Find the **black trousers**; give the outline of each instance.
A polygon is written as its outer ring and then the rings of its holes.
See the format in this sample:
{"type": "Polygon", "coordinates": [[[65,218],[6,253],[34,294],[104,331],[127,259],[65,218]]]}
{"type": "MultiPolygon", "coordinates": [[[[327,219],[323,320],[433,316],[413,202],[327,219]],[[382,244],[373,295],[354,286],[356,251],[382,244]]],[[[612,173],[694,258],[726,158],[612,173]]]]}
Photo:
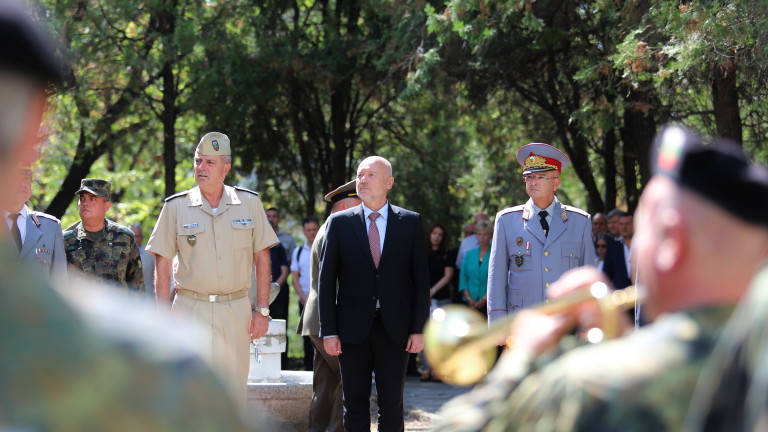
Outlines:
{"type": "Polygon", "coordinates": [[[393,342],[386,332],[381,318],[377,316],[374,321],[372,329],[366,340],[360,344],[352,344],[342,343],[342,353],[339,357],[345,410],[344,419],[344,432],[370,431],[370,398],[372,373],[375,373],[375,382],[377,391],[378,413],[378,431],[383,432],[402,432],[404,428],[404,414],[403,395],[408,354],[405,350],[406,344],[393,342]]]}

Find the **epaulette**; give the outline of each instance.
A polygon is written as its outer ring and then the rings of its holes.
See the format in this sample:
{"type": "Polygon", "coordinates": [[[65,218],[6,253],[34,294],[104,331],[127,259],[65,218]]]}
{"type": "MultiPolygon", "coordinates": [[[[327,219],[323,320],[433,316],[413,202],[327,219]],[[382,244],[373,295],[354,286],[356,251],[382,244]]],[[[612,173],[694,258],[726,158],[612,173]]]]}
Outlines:
{"type": "Polygon", "coordinates": [[[255,195],[258,196],[258,193],[254,191],[238,186],[234,186],[233,185],[234,189],[241,191],[250,193],[255,195]]]}
{"type": "Polygon", "coordinates": [[[120,232],[128,235],[133,238],[134,238],[135,234],[131,229],[127,227],[110,220],[107,220],[108,225],[115,228],[116,230],[120,232]]]}
{"type": "Polygon", "coordinates": [[[501,216],[512,212],[523,211],[525,205],[518,205],[512,207],[506,208],[498,212],[496,216],[497,219],[501,216]]]}
{"type": "Polygon", "coordinates": [[[589,213],[581,209],[572,206],[566,205],[562,205],[561,203],[563,210],[576,213],[588,218],[591,217],[589,213]]]}
{"type": "Polygon", "coordinates": [[[176,198],[182,197],[187,195],[189,192],[189,190],[185,190],[187,191],[180,192],[167,197],[167,198],[164,199],[164,202],[168,202],[176,198]]]}
{"type": "Polygon", "coordinates": [[[65,240],[65,241],[70,239],[76,237],[76,230],[68,229],[63,232],[63,240],[65,240]]]}
{"type": "Polygon", "coordinates": [[[57,223],[61,223],[60,219],[57,218],[49,214],[37,211],[30,212],[38,217],[42,217],[53,221],[57,223]]]}

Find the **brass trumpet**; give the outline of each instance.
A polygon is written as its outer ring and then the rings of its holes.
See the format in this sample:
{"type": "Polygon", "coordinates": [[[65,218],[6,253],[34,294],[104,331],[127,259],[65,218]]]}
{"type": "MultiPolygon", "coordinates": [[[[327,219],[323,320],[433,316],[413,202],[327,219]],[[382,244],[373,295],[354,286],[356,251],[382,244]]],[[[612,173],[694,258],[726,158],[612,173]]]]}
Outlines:
{"type": "MultiPolygon", "coordinates": [[[[448,383],[462,386],[475,384],[483,378],[492,367],[496,359],[496,348],[499,342],[509,336],[511,324],[516,314],[511,314],[488,325],[486,319],[479,313],[467,307],[458,305],[450,305],[435,310],[425,328],[424,337],[424,352],[433,371],[439,378],[448,383]]],[[[619,336],[619,312],[633,307],[639,296],[635,286],[628,287],[623,290],[611,291],[602,281],[587,287],[574,291],[561,298],[534,308],[537,312],[552,315],[567,311],[586,301],[597,301],[603,317],[603,325],[601,329],[591,329],[586,333],[588,342],[597,343],[604,339],[619,336]]]]}

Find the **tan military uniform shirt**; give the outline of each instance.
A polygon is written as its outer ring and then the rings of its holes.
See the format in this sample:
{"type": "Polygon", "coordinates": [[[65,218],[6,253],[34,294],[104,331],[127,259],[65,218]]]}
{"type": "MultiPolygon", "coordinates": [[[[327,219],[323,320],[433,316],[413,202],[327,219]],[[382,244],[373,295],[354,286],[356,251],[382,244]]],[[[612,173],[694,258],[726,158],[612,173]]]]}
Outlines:
{"type": "Polygon", "coordinates": [[[254,254],[279,242],[269,223],[260,200],[255,192],[236,187],[224,186],[225,190],[216,213],[202,196],[198,186],[167,198],[153,232],[146,246],[146,250],[170,259],[178,255],[178,261],[173,270],[177,287],[205,294],[227,294],[250,288],[254,254]]]}

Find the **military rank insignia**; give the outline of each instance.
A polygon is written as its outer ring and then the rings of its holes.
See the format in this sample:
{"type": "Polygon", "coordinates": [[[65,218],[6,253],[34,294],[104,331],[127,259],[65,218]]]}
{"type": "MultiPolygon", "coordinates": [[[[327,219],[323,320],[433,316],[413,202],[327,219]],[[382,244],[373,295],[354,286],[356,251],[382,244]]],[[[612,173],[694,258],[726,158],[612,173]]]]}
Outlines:
{"type": "Polygon", "coordinates": [[[187,236],[187,240],[190,246],[195,246],[197,239],[196,235],[192,234],[194,235],[191,235],[187,236]]]}
{"type": "Polygon", "coordinates": [[[520,255],[516,255],[518,256],[515,256],[515,264],[519,267],[521,267],[524,263],[524,256],[520,255]]]}
{"type": "Polygon", "coordinates": [[[561,213],[561,217],[563,222],[566,222],[568,219],[567,213],[564,209],[561,213]]]}

